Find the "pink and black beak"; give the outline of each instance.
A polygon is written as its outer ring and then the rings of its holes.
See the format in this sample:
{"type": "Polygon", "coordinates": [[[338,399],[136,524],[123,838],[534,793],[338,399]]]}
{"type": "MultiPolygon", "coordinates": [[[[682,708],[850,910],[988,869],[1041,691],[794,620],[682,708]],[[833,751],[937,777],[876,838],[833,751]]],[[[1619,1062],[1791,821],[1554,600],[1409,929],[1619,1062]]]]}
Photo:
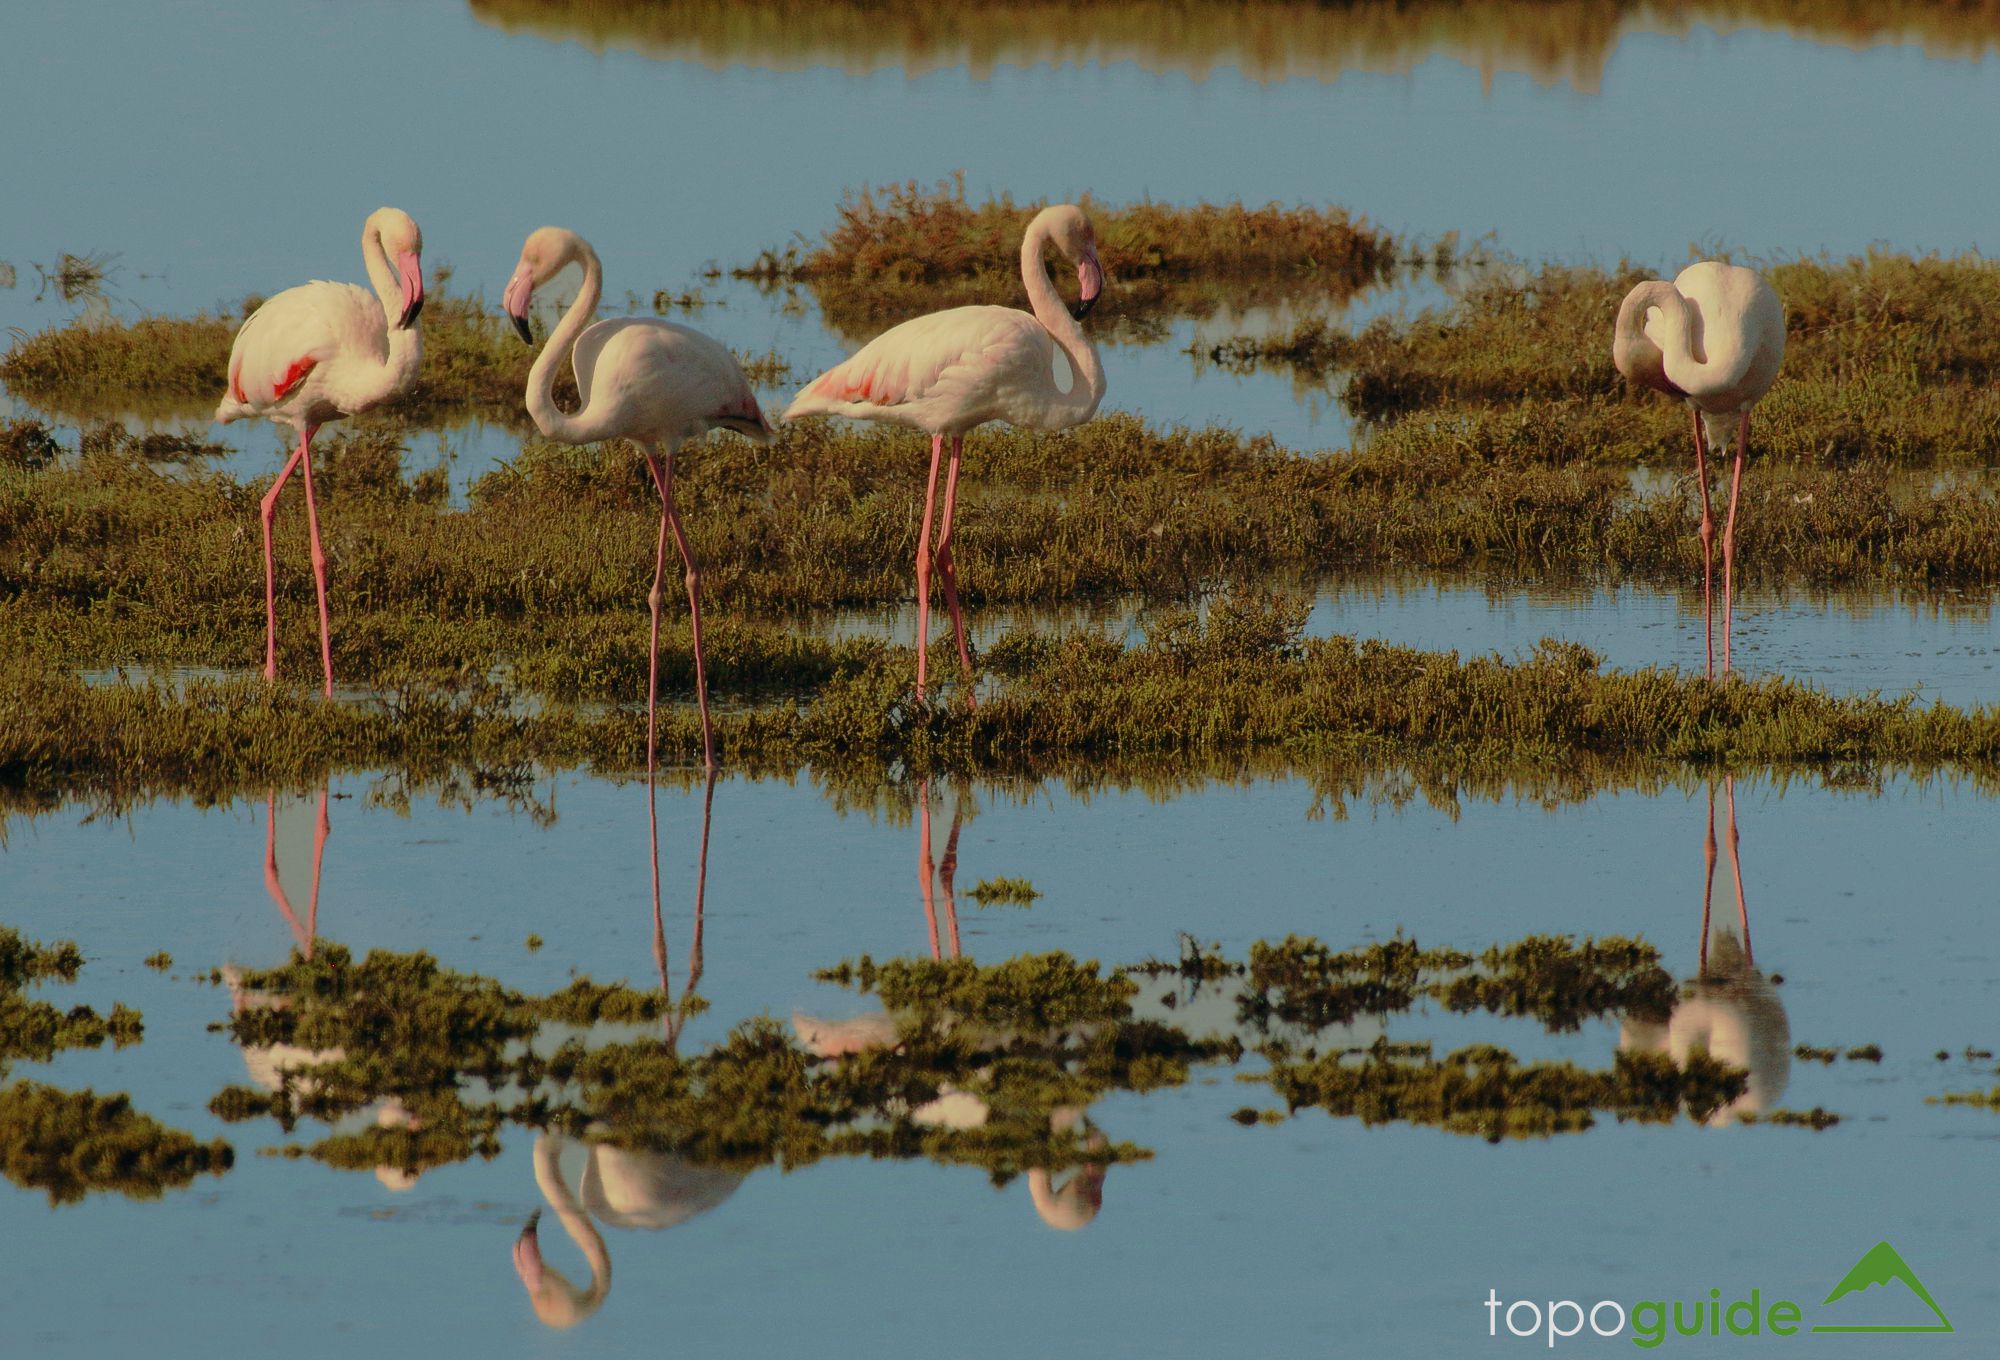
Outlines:
{"type": "Polygon", "coordinates": [[[503,306],[522,341],[530,346],[535,342],[528,321],[528,309],[533,296],[534,282],[532,269],[524,261],[509,280],[503,293],[503,306]]]}
{"type": "Polygon", "coordinates": [[[530,1215],[513,1248],[513,1256],[515,1268],[524,1285],[531,1294],[539,1291],[544,1269],[538,1241],[537,1229],[541,1212],[538,1208],[530,1215]]]}
{"type": "Polygon", "coordinates": [[[416,322],[424,303],[424,287],[419,256],[414,252],[404,252],[397,257],[397,266],[403,306],[397,323],[398,329],[408,329],[416,322]]]}
{"type": "Polygon", "coordinates": [[[1083,259],[1078,266],[1079,300],[1070,310],[1072,317],[1080,322],[1091,311],[1103,287],[1104,275],[1095,247],[1091,245],[1086,248],[1083,259]]]}

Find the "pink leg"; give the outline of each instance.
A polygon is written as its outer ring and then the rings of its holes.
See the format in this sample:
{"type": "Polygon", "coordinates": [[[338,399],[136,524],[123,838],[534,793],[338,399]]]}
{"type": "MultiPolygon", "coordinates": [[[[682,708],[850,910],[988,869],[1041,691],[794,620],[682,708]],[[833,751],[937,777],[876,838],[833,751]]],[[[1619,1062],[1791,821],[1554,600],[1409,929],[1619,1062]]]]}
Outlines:
{"type": "Polygon", "coordinates": [[[319,896],[325,846],[330,830],[328,811],[329,788],[323,784],[319,802],[314,848],[314,867],[306,928],[308,937],[305,954],[309,959],[312,955],[312,942],[316,937],[317,908],[319,896]]]}
{"type": "Polygon", "coordinates": [[[1708,814],[1704,845],[1705,871],[1702,919],[1699,954],[1698,974],[1704,978],[1708,975],[1707,961],[1711,914],[1713,876],[1717,857],[1717,845],[1714,829],[1715,794],[1712,782],[1708,790],[1708,814]]]}
{"type": "Polygon", "coordinates": [[[928,800],[928,782],[920,782],[918,798],[920,891],[929,933],[931,953],[934,960],[941,959],[933,880],[935,868],[932,852],[932,836],[931,815],[928,800]]]}
{"type": "Polygon", "coordinates": [[[1727,837],[1740,925],[1743,937],[1745,962],[1754,967],[1754,961],[1738,849],[1739,840],[1734,801],[1733,776],[1726,778],[1727,800],[1727,837]]]}
{"type": "Polygon", "coordinates": [[[309,441],[317,427],[310,427],[302,433],[301,442],[286,461],[272,486],[263,497],[260,506],[263,548],[266,571],[267,623],[267,652],[264,675],[268,681],[276,678],[276,644],[275,579],[272,536],[277,500],[283,486],[302,459],[309,441]]]}
{"type": "MultiPolygon", "coordinates": [[[[656,767],[656,718],[659,636],[666,544],[669,531],[662,488],[662,514],[656,542],[656,571],[648,597],[651,619],[650,643],[647,764],[649,784],[656,767]]],[[[657,489],[664,487],[663,472],[654,454],[648,449],[645,455],[657,489]]],[[[657,858],[654,875],[657,880],[657,858]]]]}
{"type": "Polygon", "coordinates": [[[944,854],[938,870],[938,880],[942,888],[951,957],[956,958],[962,955],[954,892],[954,881],[962,819],[962,801],[955,799],[953,820],[947,839],[944,854]]]}
{"type": "Polygon", "coordinates": [[[954,533],[955,491],[959,473],[963,436],[953,436],[951,444],[940,531],[935,556],[953,623],[955,639],[967,685],[966,695],[969,709],[976,710],[976,695],[973,688],[974,670],[968,646],[963,616],[957,591],[955,566],[951,547],[954,533]]]}
{"type": "Polygon", "coordinates": [[[929,590],[931,563],[931,526],[936,503],[937,481],[943,446],[943,435],[933,435],[933,449],[916,560],[917,596],[917,668],[916,697],[920,701],[924,698],[927,670],[929,590]]]}
{"type": "Polygon", "coordinates": [[[325,697],[332,699],[332,674],[330,648],[330,619],[327,598],[326,558],[323,550],[318,521],[309,444],[310,431],[306,441],[302,442],[302,466],[306,494],[312,565],[314,572],[320,627],[325,697]]]}
{"type": "Polygon", "coordinates": [[[1740,485],[1745,459],[1749,425],[1747,410],[1740,418],[1732,471],[1730,504],[1724,531],[1725,624],[1724,643],[1724,669],[1727,673],[1731,668],[1731,637],[1733,629],[1733,567],[1735,552],[1735,532],[1740,485]]]}
{"type": "Polygon", "coordinates": [[[1699,409],[1690,405],[1696,453],[1698,478],[1702,507],[1702,517],[1699,532],[1704,554],[1704,621],[1707,676],[1713,680],[1714,670],[1712,627],[1712,608],[1713,528],[1706,459],[1705,431],[1699,409]]]}
{"type": "Polygon", "coordinates": [[[706,778],[689,969],[680,1004],[676,1003],[671,993],[661,903],[655,782],[651,772],[648,776],[649,822],[653,891],[654,953],[659,975],[663,1000],[666,1004],[665,1037],[670,1052],[676,1044],[681,1025],[686,1017],[685,1002],[695,991],[702,976],[704,964],[703,939],[706,869],[710,836],[713,792],[717,773],[710,769],[706,778]]]}
{"type": "Polygon", "coordinates": [[[649,860],[651,871],[652,901],[653,949],[663,1000],[668,1007],[665,1020],[666,1038],[671,1046],[677,1029],[673,1010],[662,909],[659,860],[657,806],[655,777],[649,763],[647,780],[649,835],[649,860]]]}
{"type": "MultiPolygon", "coordinates": [[[[664,522],[670,528],[685,569],[684,579],[689,598],[691,637],[694,652],[698,703],[702,724],[705,769],[712,775],[717,768],[706,687],[699,598],[700,571],[672,495],[673,450],[669,448],[663,464],[656,455],[648,452],[648,463],[662,499],[664,522]]],[[[663,546],[654,588],[653,665],[655,696],[649,698],[649,765],[651,761],[653,707],[656,700],[659,572],[663,565],[663,546]]]]}

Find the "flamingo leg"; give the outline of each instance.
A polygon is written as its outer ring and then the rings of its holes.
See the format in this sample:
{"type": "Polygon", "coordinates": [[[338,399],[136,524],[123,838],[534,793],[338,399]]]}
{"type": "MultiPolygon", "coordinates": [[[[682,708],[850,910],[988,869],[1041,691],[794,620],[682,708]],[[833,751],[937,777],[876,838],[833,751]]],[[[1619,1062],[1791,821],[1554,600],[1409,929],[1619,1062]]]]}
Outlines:
{"type": "Polygon", "coordinates": [[[276,633],[275,578],[273,547],[273,529],[277,502],[280,491],[304,456],[306,448],[316,427],[310,427],[302,432],[300,444],[288,458],[270,489],[266,492],[260,503],[260,517],[266,581],[267,621],[267,651],[265,667],[265,679],[276,679],[276,633]]]}
{"type": "Polygon", "coordinates": [[[1711,510],[1705,432],[1699,408],[1690,405],[1697,464],[1697,477],[1701,495],[1702,515],[1699,532],[1704,554],[1703,586],[1704,590],[1704,624],[1707,676],[1713,680],[1714,666],[1712,628],[1712,589],[1714,529],[1711,510]]]}
{"type": "Polygon", "coordinates": [[[1733,625],[1733,568],[1735,553],[1735,534],[1740,484],[1744,466],[1749,426],[1749,416],[1747,411],[1740,416],[1731,480],[1729,509],[1724,531],[1724,672],[1731,670],[1731,637],[1733,625]]]}
{"type": "Polygon", "coordinates": [[[304,956],[311,959],[316,935],[317,911],[325,846],[330,830],[328,811],[329,788],[323,784],[319,802],[314,847],[314,865],[306,927],[307,939],[304,956]]]}
{"type": "Polygon", "coordinates": [[[947,838],[944,853],[938,869],[938,880],[942,889],[951,957],[956,958],[962,955],[954,891],[954,881],[957,864],[958,846],[962,821],[962,800],[955,800],[953,819],[947,838]]]}
{"type": "Polygon", "coordinates": [[[310,429],[301,445],[301,462],[306,495],[311,554],[319,615],[325,698],[331,699],[333,694],[330,643],[330,620],[327,597],[327,562],[322,543],[317,512],[310,451],[310,429]]]}
{"type": "Polygon", "coordinates": [[[916,640],[917,663],[916,697],[920,701],[924,698],[927,673],[927,656],[929,597],[931,562],[931,526],[936,503],[937,483],[944,442],[942,434],[934,434],[932,455],[916,559],[917,624],[916,640]]]}
{"type": "Polygon", "coordinates": [[[1698,975],[1705,978],[1708,974],[1708,947],[1711,917],[1712,886],[1717,857],[1717,845],[1714,828],[1715,791],[1712,782],[1708,789],[1708,813],[1704,846],[1705,870],[1701,935],[1699,951],[1698,975]]]}
{"type": "Polygon", "coordinates": [[[955,491],[959,473],[963,441],[961,436],[952,436],[940,530],[936,551],[936,558],[953,624],[955,639],[966,680],[968,708],[976,710],[976,695],[973,688],[974,669],[969,650],[963,616],[957,590],[955,566],[951,547],[954,533],[955,491]]]}
{"type": "Polygon", "coordinates": [[[942,959],[940,947],[933,881],[935,867],[932,852],[932,833],[930,809],[928,801],[928,782],[920,782],[918,800],[919,832],[919,861],[920,891],[929,933],[930,946],[933,960],[942,959]]]}
{"type": "Polygon", "coordinates": [[[1746,966],[1755,967],[1738,848],[1739,841],[1734,800],[1733,776],[1726,778],[1727,802],[1727,842],[1742,933],[1746,966]]]}
{"type": "MultiPolygon", "coordinates": [[[[712,774],[717,769],[705,677],[705,658],[702,640],[699,598],[700,570],[672,496],[673,450],[669,448],[663,461],[649,449],[646,459],[662,499],[664,527],[670,528],[685,569],[684,579],[689,597],[691,635],[695,661],[697,695],[702,724],[705,769],[712,774]]],[[[656,704],[659,600],[659,578],[664,565],[664,543],[663,539],[659,551],[653,595],[653,622],[652,693],[649,697],[649,767],[652,761],[654,710],[656,704]]]]}

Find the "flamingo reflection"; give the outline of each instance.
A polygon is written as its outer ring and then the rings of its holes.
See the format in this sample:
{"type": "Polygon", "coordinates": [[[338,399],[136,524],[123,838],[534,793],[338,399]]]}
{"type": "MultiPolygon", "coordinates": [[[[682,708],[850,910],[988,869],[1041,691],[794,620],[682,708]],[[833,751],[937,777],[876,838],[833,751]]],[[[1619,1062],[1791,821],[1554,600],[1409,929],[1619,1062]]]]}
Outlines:
{"type": "MultiPolygon", "coordinates": [[[[934,859],[931,805],[927,781],[919,783],[917,801],[919,885],[933,960],[962,957],[954,885],[964,808],[963,793],[954,793],[952,819],[941,860],[934,859]],[[945,931],[940,935],[940,907],[945,931]]],[[[1101,1163],[1081,1163],[1058,1183],[1046,1168],[1033,1168],[1026,1173],[1031,1198],[1039,1216],[1051,1227],[1071,1232],[1089,1224],[1101,1209],[1103,1184],[1108,1167],[1101,1163]]],[[[792,1023],[802,1045],[817,1057],[834,1058],[897,1044],[897,1023],[891,1015],[880,1008],[838,1021],[794,1012],[792,1023]]],[[[946,1085],[935,1099],[908,1111],[910,1120],[919,1124],[961,1130],[983,1127],[991,1114],[987,1102],[974,1093],[946,1085]]],[[[1081,1134],[1088,1149],[1101,1151],[1109,1142],[1078,1107],[1058,1107],[1049,1114],[1053,1132],[1081,1134]]]]}
{"type": "Polygon", "coordinates": [[[1666,1053],[1679,1063],[1698,1050],[1749,1073],[1744,1094],[1714,1112],[1708,1122],[1719,1127],[1774,1107],[1788,1085],[1792,1053],[1788,1019],[1775,985],[1755,967],[1741,866],[1733,780],[1726,777],[1726,841],[1737,909],[1734,922],[1715,919],[1712,909],[1713,878],[1717,860],[1714,785],[1709,786],[1701,938],[1697,976],[1682,986],[1680,999],[1664,1024],[1627,1017],[1621,1029],[1621,1050],[1666,1053]]]}
{"type": "MultiPolygon", "coordinates": [[[[300,957],[313,958],[326,844],[330,833],[330,784],[323,780],[316,803],[310,883],[305,918],[301,920],[284,885],[278,851],[281,806],[276,788],[267,795],[264,880],[267,893],[290,930],[300,957]]],[[[296,1087],[308,1085],[313,1079],[302,1074],[311,1067],[343,1060],[346,1051],[338,1047],[317,1051],[292,1044],[244,1045],[241,1051],[248,1075],[262,1090],[277,1093],[290,1082],[296,1087]]],[[[288,998],[245,985],[241,970],[232,963],[222,969],[223,980],[230,991],[233,1015],[256,1009],[276,1009],[290,1005],[288,998]]],[[[337,1131],[345,1131],[345,1125],[370,1122],[384,1128],[418,1128],[418,1120],[401,1102],[391,1097],[376,1102],[371,1108],[335,1125],[337,1131]]],[[[405,1191],[416,1184],[420,1170],[394,1165],[375,1167],[377,1181],[393,1191],[405,1191]]]]}
{"type": "MultiPolygon", "coordinates": [[[[598,1136],[576,1139],[554,1131],[538,1135],[533,1152],[534,1177],[547,1205],[585,1259],[590,1281],[581,1287],[544,1261],[537,1232],[543,1210],[534,1211],[514,1243],[513,1263],[539,1320],[554,1329],[573,1326],[594,1314],[608,1296],[612,1280],[611,1255],[598,1225],[622,1229],[661,1230],[708,1212],[731,1196],[747,1173],[699,1164],[675,1155],[615,1146],[598,1136]],[[574,1182],[565,1162],[575,1167],[574,1182]]],[[[656,793],[651,776],[648,781],[654,953],[666,1006],[663,1041],[671,1052],[677,1044],[688,1001],[702,974],[706,871],[715,776],[711,770],[705,786],[689,968],[679,1004],[673,998],[661,901],[656,793]]],[[[592,1135],[608,1134],[608,1126],[590,1129],[592,1135]]]]}

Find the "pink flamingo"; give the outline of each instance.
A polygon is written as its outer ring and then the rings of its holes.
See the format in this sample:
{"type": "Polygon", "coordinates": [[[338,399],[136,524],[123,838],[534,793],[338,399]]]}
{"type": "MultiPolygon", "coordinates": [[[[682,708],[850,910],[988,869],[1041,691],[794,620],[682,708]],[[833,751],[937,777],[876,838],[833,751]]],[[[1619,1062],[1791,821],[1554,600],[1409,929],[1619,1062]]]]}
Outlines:
{"type": "Polygon", "coordinates": [[[717,769],[707,697],[699,599],[700,571],[672,496],[674,457],[683,441],[723,427],[766,445],[776,437],[735,357],[726,347],[692,329],[655,318],[616,318],[588,324],[602,294],[601,262],[589,244],[570,230],[545,226],[529,235],[504,293],[504,305],[524,341],[533,343],[526,317],[532,294],[571,262],[583,263],[583,286],[530,371],[525,406],[543,436],[575,446],[618,438],[630,439],[643,454],[662,503],[654,582],[649,597],[652,619],[648,719],[648,770],[654,768],[660,609],[667,536],[671,530],[685,569],[706,769],[717,769]],[[558,410],[552,397],[556,370],[565,353],[570,356],[583,405],[574,416],[558,410]]]}
{"type": "Polygon", "coordinates": [[[1029,225],[1021,251],[1021,272],[1034,314],[999,306],[966,306],[919,317],[892,328],[806,386],[782,415],[785,421],[822,413],[901,424],[932,434],[932,456],[917,554],[917,698],[924,698],[932,525],[944,439],[950,438],[950,458],[935,556],[952,619],[961,662],[969,679],[972,671],[951,550],[956,490],[964,433],[996,418],[1024,428],[1061,431],[1091,419],[1107,386],[1097,352],[1079,325],[1102,289],[1103,275],[1090,222],[1078,207],[1065,204],[1044,208],[1029,225]],[[1079,303],[1066,311],[1043,262],[1050,241],[1078,266],[1079,303]],[[1060,352],[1072,376],[1067,390],[1056,383],[1053,359],[1060,352]]]}
{"type": "Polygon", "coordinates": [[[266,583],[267,625],[266,679],[275,680],[277,670],[275,584],[272,537],[277,498],[295,468],[302,466],[319,618],[325,695],[333,696],[326,567],[313,484],[310,443],[320,425],[373,408],[408,388],[421,363],[421,336],[417,323],[424,300],[420,230],[407,213],[385,206],[367,217],[362,234],[362,254],[375,294],[350,284],[314,281],[279,292],[252,313],[237,332],[229,361],[227,390],[213,417],[221,424],[257,415],[291,427],[300,438],[260,506],[266,583]]]}
{"type": "Polygon", "coordinates": [[[1614,365],[1629,380],[1686,400],[1690,407],[1702,504],[1700,534],[1704,552],[1704,610],[1708,676],[1713,678],[1712,605],[1713,532],[1706,455],[1709,440],[1725,451],[1731,443],[1730,423],[1734,419],[1734,459],[1724,540],[1725,605],[1724,671],[1730,671],[1736,515],[1752,407],[1767,393],[1778,375],[1785,344],[1784,306],[1771,286],[1751,269],[1704,260],[1685,268],[1674,281],[1652,280],[1636,285],[1623,300],[1614,329],[1614,365]]]}

